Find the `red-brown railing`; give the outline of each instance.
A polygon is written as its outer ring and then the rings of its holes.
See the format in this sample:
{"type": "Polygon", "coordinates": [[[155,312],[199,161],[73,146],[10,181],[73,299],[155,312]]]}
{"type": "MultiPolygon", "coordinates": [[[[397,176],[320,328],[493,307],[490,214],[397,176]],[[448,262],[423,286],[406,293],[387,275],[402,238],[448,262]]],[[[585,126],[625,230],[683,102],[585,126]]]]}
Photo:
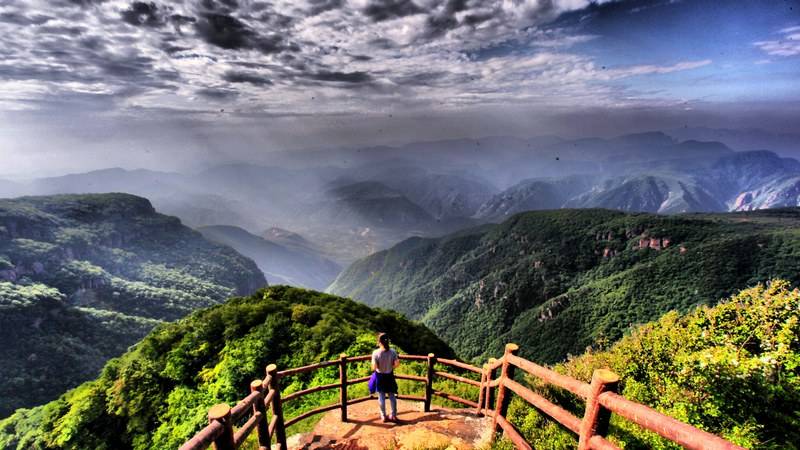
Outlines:
{"type": "MultiPolygon", "coordinates": [[[[503,432],[519,449],[532,449],[520,433],[506,418],[512,392],[578,436],[579,450],[620,450],[617,446],[606,439],[611,412],[690,450],[726,450],[743,449],[719,437],[674,419],[645,406],[626,399],[616,393],[619,377],[607,369],[595,370],[590,384],[563,375],[517,356],[518,346],[507,343],[503,357],[499,360],[492,358],[482,369],[453,359],[438,358],[434,355],[400,355],[401,360],[421,361],[427,363],[426,376],[396,374],[398,379],[425,383],[425,396],[397,395],[400,399],[423,402],[424,411],[430,411],[432,398],[436,396],[473,408],[477,414],[492,416],[492,428],[497,432],[503,432]],[[514,373],[517,368],[552,385],[562,388],[585,400],[586,405],[583,418],[579,418],[514,380],[514,373]],[[434,381],[437,377],[477,387],[479,397],[474,401],[434,389],[434,381]],[[436,370],[437,364],[479,374],[481,382],[451,373],[436,370]]],[[[237,450],[255,429],[260,450],[269,450],[273,437],[282,450],[286,450],[286,428],[309,417],[340,408],[342,421],[347,422],[347,406],[370,400],[372,395],[348,400],[347,388],[351,385],[366,382],[370,377],[348,379],[347,368],[349,363],[370,361],[371,355],[352,357],[342,354],[339,359],[280,371],[273,363],[266,367],[266,379],[251,382],[251,393],[232,408],[225,404],[214,405],[208,412],[209,424],[192,438],[181,446],[179,450],[203,450],[213,445],[216,450],[237,450]],[[312,387],[281,396],[280,381],[286,377],[309,372],[330,366],[339,366],[339,382],[312,387]],[[331,389],[339,389],[339,402],[307,411],[288,420],[283,417],[283,403],[314,393],[331,389]],[[234,432],[234,425],[250,414],[246,422],[234,432]],[[272,416],[268,420],[268,409],[272,416]]]]}
{"type": "MultiPolygon", "coordinates": [[[[265,380],[256,380],[251,383],[251,393],[232,408],[225,404],[219,404],[212,407],[208,414],[209,424],[188,441],[181,446],[179,450],[203,450],[212,446],[218,450],[237,450],[255,429],[260,449],[269,449],[273,437],[282,450],[286,450],[286,428],[314,415],[340,408],[342,421],[347,422],[347,407],[374,398],[370,396],[348,399],[347,389],[350,385],[367,382],[370,376],[348,379],[347,364],[371,360],[371,355],[349,357],[342,353],[340,359],[279,371],[273,363],[267,366],[265,380]],[[284,395],[281,394],[280,381],[287,377],[305,373],[331,366],[339,366],[339,382],[311,387],[284,395]],[[339,389],[339,402],[304,412],[286,421],[283,415],[283,403],[314,393],[333,389],[339,389]],[[234,432],[234,425],[247,415],[249,410],[250,415],[246,422],[234,432]],[[268,418],[268,409],[271,413],[271,419],[268,418]]],[[[426,356],[416,355],[399,355],[400,360],[427,362],[427,377],[396,373],[396,379],[425,383],[425,396],[398,395],[399,399],[422,402],[426,412],[431,410],[432,397],[437,396],[477,409],[482,398],[473,401],[433,389],[433,382],[436,376],[480,387],[481,383],[461,376],[435,370],[436,363],[481,374],[481,369],[455,360],[437,358],[432,353],[426,356]]],[[[482,396],[483,390],[479,389],[482,396]]]]}
{"type": "Polygon", "coordinates": [[[611,413],[616,414],[641,427],[657,434],[690,450],[745,450],[740,447],[714,435],[672,418],[644,405],[630,401],[616,393],[619,377],[608,369],[595,370],[590,385],[558,373],[517,356],[519,348],[514,344],[506,344],[504,356],[499,360],[491,360],[484,366],[483,385],[485,402],[483,411],[492,416],[494,430],[501,431],[520,449],[532,449],[522,436],[506,418],[509,402],[508,392],[513,392],[578,436],[578,450],[620,450],[603,436],[607,433],[611,413]],[[514,380],[514,372],[517,368],[550,384],[565,389],[586,401],[583,419],[579,418],[514,380]],[[495,389],[496,395],[494,410],[490,409],[495,389]],[[499,368],[500,376],[495,375],[499,368]]]}

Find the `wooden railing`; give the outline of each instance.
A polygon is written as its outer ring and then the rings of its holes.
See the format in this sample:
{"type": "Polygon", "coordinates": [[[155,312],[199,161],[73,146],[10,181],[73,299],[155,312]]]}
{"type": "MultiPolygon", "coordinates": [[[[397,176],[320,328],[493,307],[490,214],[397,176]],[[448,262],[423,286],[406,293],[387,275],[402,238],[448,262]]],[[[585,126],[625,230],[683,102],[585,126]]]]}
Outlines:
{"type": "MultiPolygon", "coordinates": [[[[267,366],[265,379],[251,382],[251,393],[232,408],[226,404],[219,404],[210,408],[208,415],[209,424],[192,438],[181,446],[179,450],[202,450],[212,446],[218,450],[237,450],[252,432],[256,430],[259,449],[269,449],[273,438],[282,450],[286,450],[286,428],[312,416],[340,408],[342,422],[348,422],[347,407],[371,399],[370,395],[348,400],[347,387],[359,383],[366,383],[370,376],[348,379],[348,364],[372,360],[370,355],[352,357],[342,354],[339,359],[278,371],[274,364],[267,366]],[[282,395],[279,381],[289,377],[333,366],[339,366],[339,382],[321,385],[282,395]],[[282,404],[310,394],[331,389],[339,389],[339,401],[304,412],[288,420],[284,419],[282,404]],[[250,416],[238,430],[234,432],[234,424],[244,419],[249,412],[250,416]],[[271,419],[267,418],[270,411],[271,419]]],[[[432,353],[426,356],[416,355],[398,355],[401,360],[417,361],[427,363],[427,376],[396,374],[396,379],[425,383],[425,396],[398,395],[399,399],[422,402],[425,412],[431,411],[432,396],[436,396],[477,409],[480,404],[483,393],[480,382],[446,372],[435,370],[437,364],[482,374],[482,369],[454,360],[437,358],[432,353]],[[455,395],[433,389],[433,382],[436,376],[479,387],[479,398],[474,401],[464,399],[455,395]]]]}
{"type": "Polygon", "coordinates": [[[606,369],[595,370],[590,385],[558,373],[517,356],[519,348],[514,344],[506,344],[504,356],[499,360],[490,360],[483,368],[483,385],[485,402],[482,410],[492,416],[494,430],[501,431],[520,449],[532,448],[506,418],[509,402],[509,393],[514,393],[578,436],[578,450],[620,450],[617,446],[605,439],[611,413],[616,414],[641,427],[657,434],[690,450],[745,450],[719,437],[672,418],[644,405],[633,402],[617,394],[618,375],[606,369]],[[585,400],[586,404],[583,419],[579,418],[514,380],[514,373],[517,368],[547,383],[564,389],[585,400]],[[492,399],[496,395],[495,407],[491,410],[492,399]]]}
{"type": "MultiPolygon", "coordinates": [[[[424,411],[430,412],[432,398],[436,396],[474,409],[476,414],[491,416],[494,431],[503,433],[518,449],[532,449],[521,434],[506,418],[512,392],[578,436],[578,450],[620,450],[606,438],[611,412],[690,450],[724,450],[743,449],[719,437],[674,419],[645,406],[626,399],[616,393],[619,377],[607,369],[595,370],[590,384],[563,375],[519,357],[517,345],[507,344],[502,359],[493,359],[480,368],[452,359],[438,358],[434,355],[400,355],[400,359],[427,363],[426,377],[396,373],[398,379],[425,383],[425,396],[397,395],[400,399],[422,402],[424,411]],[[514,380],[516,368],[549,384],[565,389],[586,401],[584,417],[579,418],[514,380]],[[478,387],[478,395],[475,401],[433,389],[436,377],[478,387]],[[480,375],[480,381],[436,369],[437,364],[480,375]]],[[[371,355],[351,357],[343,354],[338,359],[280,371],[273,363],[267,366],[265,379],[251,382],[251,393],[232,408],[225,404],[214,405],[208,412],[209,424],[182,446],[179,450],[203,450],[212,446],[217,450],[237,450],[255,429],[260,450],[270,449],[273,437],[281,450],[286,450],[286,428],[314,415],[337,409],[341,410],[341,421],[348,422],[347,406],[370,400],[372,395],[348,400],[347,386],[368,381],[370,376],[348,379],[348,364],[371,360],[371,355]],[[284,378],[334,366],[339,367],[339,382],[311,387],[281,396],[280,381],[284,378]],[[304,412],[288,420],[284,420],[282,404],[313,393],[332,389],[339,389],[339,401],[304,412]],[[236,431],[233,426],[249,415],[248,419],[236,431]]]]}

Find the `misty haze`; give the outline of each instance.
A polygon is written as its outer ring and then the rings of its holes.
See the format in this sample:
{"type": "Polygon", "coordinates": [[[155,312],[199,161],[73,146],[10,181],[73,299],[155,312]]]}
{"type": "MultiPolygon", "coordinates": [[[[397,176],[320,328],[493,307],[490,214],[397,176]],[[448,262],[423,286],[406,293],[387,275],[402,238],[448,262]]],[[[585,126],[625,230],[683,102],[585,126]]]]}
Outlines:
{"type": "MultiPolygon", "coordinates": [[[[403,433],[417,433],[429,448],[529,448],[587,448],[590,431],[618,448],[799,448],[800,272],[800,2],[681,0],[199,0],[142,2],[129,0],[11,0],[0,5],[0,449],[188,448],[265,448],[266,439],[284,448],[415,448],[403,433]],[[463,361],[450,378],[426,356],[402,362],[400,422],[372,406],[354,407],[367,388],[323,371],[272,385],[294,402],[266,404],[274,428],[234,421],[244,440],[229,443],[208,408],[236,404],[273,362],[282,370],[372,352],[378,332],[390,334],[397,352],[463,361]],[[686,424],[698,447],[625,418],[614,409],[609,424],[581,431],[528,402],[518,389],[532,389],[578,418],[591,421],[584,392],[566,394],[519,365],[513,384],[488,384],[484,364],[496,357],[507,366],[511,348],[522,357],[586,384],[602,369],[619,379],[618,394],[686,424]],[[450,419],[475,432],[475,441],[433,431],[427,424],[431,405],[470,419],[450,419]],[[305,417],[307,410],[335,403],[348,418],[340,396],[354,401],[353,414],[378,428],[338,433],[339,411],[305,417]],[[198,433],[215,433],[202,445],[190,440],[198,433]],[[412,383],[438,376],[436,389],[412,383]],[[510,404],[498,391],[515,392],[510,404]]],[[[354,367],[353,379],[370,375],[370,367],[354,367]]]]}

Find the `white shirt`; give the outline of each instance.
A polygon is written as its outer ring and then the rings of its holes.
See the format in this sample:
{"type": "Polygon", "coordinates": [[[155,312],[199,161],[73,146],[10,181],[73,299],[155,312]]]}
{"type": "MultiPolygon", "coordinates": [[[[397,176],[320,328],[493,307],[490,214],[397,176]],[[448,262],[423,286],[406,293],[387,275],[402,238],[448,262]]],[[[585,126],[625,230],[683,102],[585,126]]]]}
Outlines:
{"type": "Polygon", "coordinates": [[[378,372],[383,373],[391,373],[394,367],[394,363],[398,360],[398,355],[394,349],[389,349],[387,352],[382,349],[376,349],[372,354],[372,362],[376,367],[378,372]]]}

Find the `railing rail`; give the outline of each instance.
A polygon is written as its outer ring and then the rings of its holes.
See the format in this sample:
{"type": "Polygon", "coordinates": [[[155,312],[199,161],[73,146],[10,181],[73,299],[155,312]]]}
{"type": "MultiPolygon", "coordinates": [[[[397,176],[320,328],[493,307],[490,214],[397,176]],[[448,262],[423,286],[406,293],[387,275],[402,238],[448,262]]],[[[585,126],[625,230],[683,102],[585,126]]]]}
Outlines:
{"type": "MultiPolygon", "coordinates": [[[[342,354],[338,360],[325,361],[300,367],[278,371],[274,364],[267,366],[265,379],[251,382],[251,394],[240,401],[232,408],[225,404],[216,405],[209,410],[209,425],[181,446],[179,450],[203,450],[213,446],[217,450],[237,450],[252,432],[256,431],[260,450],[267,450],[274,439],[282,450],[286,450],[286,428],[312,416],[336,409],[341,409],[341,420],[347,422],[347,407],[374,398],[369,396],[352,399],[347,399],[347,387],[354,384],[367,382],[370,376],[348,379],[348,364],[371,360],[371,355],[349,356],[342,354]],[[339,365],[339,382],[316,386],[282,395],[280,389],[280,381],[284,378],[339,365]],[[282,404],[313,393],[334,389],[339,389],[339,401],[304,412],[288,420],[283,419],[282,404]],[[251,409],[252,411],[244,424],[234,432],[233,425],[244,418],[251,409]]],[[[426,411],[430,411],[431,398],[436,396],[477,409],[480,404],[480,397],[477,402],[432,389],[433,380],[436,376],[480,387],[479,382],[457,375],[435,370],[435,363],[481,374],[481,369],[459,361],[447,359],[438,359],[431,354],[426,356],[420,355],[399,355],[399,359],[426,363],[428,376],[397,374],[398,379],[426,384],[426,396],[398,395],[400,399],[424,403],[426,411]]]]}
{"type": "MultiPolygon", "coordinates": [[[[628,400],[616,393],[619,378],[613,372],[603,369],[595,370],[591,383],[584,383],[517,356],[519,348],[514,344],[507,344],[502,358],[490,360],[480,368],[452,359],[437,358],[434,354],[422,355],[400,355],[400,359],[426,363],[426,376],[397,374],[398,379],[425,383],[425,396],[397,395],[400,399],[422,402],[425,411],[431,411],[431,399],[435,396],[473,408],[477,414],[491,416],[493,430],[503,433],[519,449],[532,449],[522,435],[506,417],[511,396],[515,394],[578,436],[578,450],[620,450],[605,438],[612,413],[691,450],[744,450],[719,437],[679,421],[643,405],[628,400]],[[587,402],[583,417],[579,418],[513,379],[516,368],[547,383],[567,390],[587,402]],[[477,401],[434,389],[433,384],[437,377],[478,388],[477,401]],[[437,364],[480,375],[480,381],[436,369],[437,364]]],[[[255,429],[260,450],[269,450],[274,438],[281,450],[286,450],[286,428],[312,416],[340,408],[342,421],[346,423],[348,406],[370,400],[372,395],[348,400],[347,388],[351,385],[366,382],[370,376],[348,379],[348,364],[371,360],[371,355],[349,356],[342,354],[339,359],[278,371],[274,363],[267,366],[265,379],[251,382],[251,393],[232,408],[225,404],[214,405],[208,412],[209,424],[181,446],[179,450],[204,450],[212,446],[217,450],[237,450],[255,429]],[[338,365],[339,382],[312,387],[282,395],[279,383],[283,378],[338,365]],[[283,417],[283,403],[313,393],[333,389],[339,389],[338,402],[306,411],[288,420],[283,417]],[[246,422],[235,431],[233,425],[246,417],[246,422]]]]}
{"type": "Polygon", "coordinates": [[[608,369],[595,370],[591,385],[558,373],[517,356],[518,348],[515,344],[507,344],[504,355],[500,360],[491,360],[483,366],[483,402],[478,409],[493,416],[493,425],[510,439],[517,448],[530,449],[521,434],[506,418],[509,392],[513,392],[567,429],[578,435],[578,450],[620,450],[617,446],[606,439],[611,412],[616,414],[644,429],[651,431],[690,450],[744,450],[743,448],[712,434],[672,418],[644,405],[628,400],[616,393],[619,377],[608,369]],[[514,367],[547,383],[564,389],[574,394],[586,402],[584,416],[580,418],[512,379],[514,367]],[[500,376],[495,374],[499,368],[500,376]]]}

